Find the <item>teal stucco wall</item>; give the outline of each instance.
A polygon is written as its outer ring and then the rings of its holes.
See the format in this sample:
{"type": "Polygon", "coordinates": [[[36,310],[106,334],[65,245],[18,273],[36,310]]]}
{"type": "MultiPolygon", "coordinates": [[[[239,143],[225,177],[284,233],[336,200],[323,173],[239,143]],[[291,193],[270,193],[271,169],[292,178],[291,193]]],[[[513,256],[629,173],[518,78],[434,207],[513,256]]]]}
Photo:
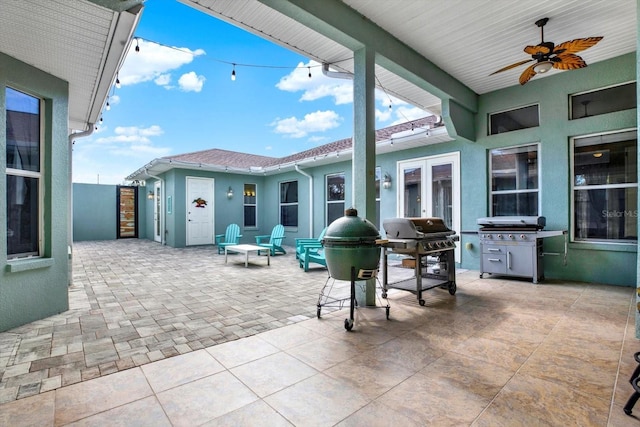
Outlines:
{"type": "Polygon", "coordinates": [[[69,187],[68,110],[68,87],[67,83],[4,54],[0,53],[0,195],[0,244],[0,331],[5,331],[14,327],[68,310],[68,277],[69,187]],[[7,86],[29,93],[44,100],[44,123],[42,151],[44,158],[42,189],[43,229],[43,252],[40,258],[7,260],[7,242],[6,167],[6,127],[5,90],[7,86]]]}

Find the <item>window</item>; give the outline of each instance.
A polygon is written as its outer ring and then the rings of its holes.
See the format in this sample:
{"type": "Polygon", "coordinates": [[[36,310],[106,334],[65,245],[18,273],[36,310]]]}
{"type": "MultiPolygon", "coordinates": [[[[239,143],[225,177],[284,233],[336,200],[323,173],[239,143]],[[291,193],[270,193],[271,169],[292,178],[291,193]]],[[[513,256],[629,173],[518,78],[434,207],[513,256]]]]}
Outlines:
{"type": "Polygon", "coordinates": [[[579,138],[573,140],[573,239],[579,241],[637,242],[637,135],[635,131],[624,132],[579,138]]]}
{"type": "Polygon", "coordinates": [[[253,228],[257,227],[257,213],[256,190],[256,184],[244,184],[244,189],[243,193],[244,201],[244,227],[247,228],[253,227],[253,228]]]}
{"type": "Polygon", "coordinates": [[[571,108],[570,117],[572,120],[596,115],[636,108],[636,82],[632,82],[585,93],[570,95],[570,104],[571,108]]]}
{"type": "Polygon", "coordinates": [[[286,227],[298,227],[298,181],[290,181],[288,182],[284,182],[280,184],[280,223],[286,227]]]}
{"type": "Polygon", "coordinates": [[[6,195],[7,207],[7,259],[41,255],[41,211],[40,188],[42,175],[41,170],[41,101],[34,97],[10,88],[6,88],[6,167],[7,189],[6,195]]]}
{"type": "Polygon", "coordinates": [[[376,210],[375,223],[376,227],[381,227],[380,218],[380,189],[382,172],[380,167],[375,167],[375,177],[376,199],[376,210]]]}
{"type": "Polygon", "coordinates": [[[345,178],[344,173],[326,175],[326,218],[327,220],[326,225],[330,224],[335,220],[343,216],[344,216],[345,206],[345,178]]]}
{"type": "Polygon", "coordinates": [[[539,183],[538,144],[502,149],[491,150],[490,160],[491,176],[491,202],[492,216],[538,216],[539,183]]]}
{"type": "Polygon", "coordinates": [[[539,126],[539,109],[537,104],[529,106],[502,112],[490,114],[489,119],[489,134],[491,135],[539,126]]]}

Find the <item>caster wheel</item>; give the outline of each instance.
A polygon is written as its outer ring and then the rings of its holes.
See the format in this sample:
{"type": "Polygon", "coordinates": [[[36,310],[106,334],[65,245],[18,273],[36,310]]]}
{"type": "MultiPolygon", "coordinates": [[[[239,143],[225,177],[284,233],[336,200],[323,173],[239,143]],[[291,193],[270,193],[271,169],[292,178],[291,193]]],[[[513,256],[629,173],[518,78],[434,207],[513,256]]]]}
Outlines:
{"type": "Polygon", "coordinates": [[[388,305],[386,308],[386,319],[389,320],[390,308],[388,305]]]}
{"type": "Polygon", "coordinates": [[[385,292],[386,293],[382,293],[381,297],[384,299],[387,299],[387,293],[385,292]]]}
{"type": "Polygon", "coordinates": [[[351,331],[353,327],[353,320],[349,319],[345,319],[344,326],[347,331],[351,331]]]}
{"type": "Polygon", "coordinates": [[[420,306],[424,306],[425,305],[425,301],[424,299],[420,299],[419,302],[420,306]]]}
{"type": "Polygon", "coordinates": [[[632,414],[632,410],[625,408],[624,409],[625,414],[631,416],[632,414]]]}
{"type": "Polygon", "coordinates": [[[450,282],[448,286],[448,290],[450,294],[451,295],[455,295],[457,288],[457,286],[455,282],[450,282]]]}
{"type": "Polygon", "coordinates": [[[480,274],[479,277],[481,280],[483,278],[483,274],[480,274]]]}
{"type": "Polygon", "coordinates": [[[322,307],[318,306],[317,311],[317,318],[321,318],[321,308],[322,307]]]}

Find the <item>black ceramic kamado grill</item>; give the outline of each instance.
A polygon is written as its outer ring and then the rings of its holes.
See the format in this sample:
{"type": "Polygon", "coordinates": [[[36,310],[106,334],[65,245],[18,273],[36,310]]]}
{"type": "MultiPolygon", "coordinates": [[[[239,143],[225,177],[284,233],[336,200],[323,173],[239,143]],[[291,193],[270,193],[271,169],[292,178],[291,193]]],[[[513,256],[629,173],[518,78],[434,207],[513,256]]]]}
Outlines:
{"type": "Polygon", "coordinates": [[[567,230],[544,230],[547,219],[543,216],[497,216],[476,219],[480,228],[478,233],[481,247],[480,279],[486,273],[500,275],[531,278],[534,285],[544,279],[544,255],[561,255],[557,253],[547,253],[543,251],[543,238],[565,235],[564,264],[566,266],[567,243],[567,230]]]}
{"type": "Polygon", "coordinates": [[[416,294],[420,305],[424,305],[425,301],[422,297],[422,291],[438,287],[447,288],[450,294],[454,295],[456,291],[455,272],[455,258],[454,253],[456,236],[455,231],[448,228],[442,218],[392,218],[383,220],[383,227],[386,233],[387,240],[384,245],[383,258],[383,280],[384,298],[388,289],[393,288],[409,291],[416,294]],[[387,263],[388,259],[387,249],[394,253],[408,256],[409,265],[413,267],[415,273],[413,278],[389,283],[387,263]]]}

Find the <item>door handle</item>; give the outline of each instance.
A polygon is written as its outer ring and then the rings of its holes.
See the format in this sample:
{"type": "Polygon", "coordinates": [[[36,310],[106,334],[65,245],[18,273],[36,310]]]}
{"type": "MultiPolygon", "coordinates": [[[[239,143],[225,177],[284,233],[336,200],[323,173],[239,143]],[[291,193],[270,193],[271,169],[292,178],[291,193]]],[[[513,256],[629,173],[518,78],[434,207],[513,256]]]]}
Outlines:
{"type": "Polygon", "coordinates": [[[488,258],[488,261],[493,262],[501,262],[501,260],[500,259],[492,258],[488,258]]]}
{"type": "Polygon", "coordinates": [[[509,251],[507,251],[507,266],[510,271],[512,267],[511,258],[511,252],[509,251]]]}

